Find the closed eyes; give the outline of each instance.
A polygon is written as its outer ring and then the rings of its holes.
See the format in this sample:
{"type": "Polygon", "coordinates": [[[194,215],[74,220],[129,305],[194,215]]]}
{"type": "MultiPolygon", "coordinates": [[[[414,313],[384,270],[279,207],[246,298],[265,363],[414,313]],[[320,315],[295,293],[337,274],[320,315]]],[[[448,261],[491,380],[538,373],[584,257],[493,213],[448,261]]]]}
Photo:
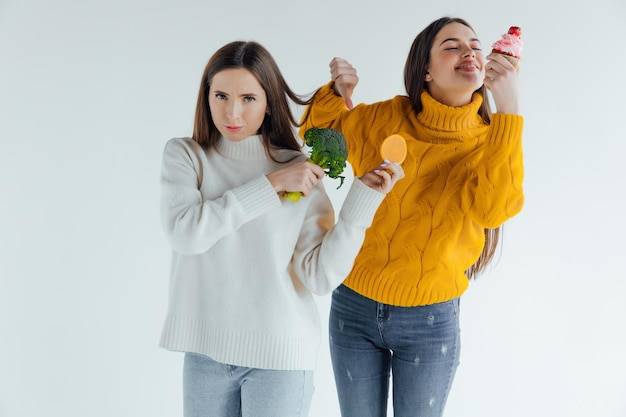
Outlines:
{"type": "MultiPolygon", "coordinates": [[[[453,47],[448,47],[443,50],[449,51],[452,51],[457,50],[460,48],[456,46],[451,46],[453,47]]],[[[478,51],[482,51],[482,48],[478,47],[472,47],[473,50],[478,51]]]]}

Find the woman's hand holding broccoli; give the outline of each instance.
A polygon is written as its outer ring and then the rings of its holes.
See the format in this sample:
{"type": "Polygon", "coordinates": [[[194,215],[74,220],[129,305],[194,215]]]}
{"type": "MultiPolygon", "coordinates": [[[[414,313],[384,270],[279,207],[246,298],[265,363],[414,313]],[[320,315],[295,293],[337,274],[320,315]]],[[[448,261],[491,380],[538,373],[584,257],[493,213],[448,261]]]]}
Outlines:
{"type": "Polygon", "coordinates": [[[324,170],[319,166],[311,162],[303,161],[291,165],[285,168],[278,170],[266,175],[276,192],[280,194],[288,190],[297,193],[298,196],[303,195],[308,196],[313,187],[324,177],[324,170]]]}
{"type": "MultiPolygon", "coordinates": [[[[344,178],[341,174],[346,166],[346,161],[348,154],[345,139],[342,133],[332,128],[323,128],[311,127],[304,134],[305,143],[311,150],[308,161],[322,168],[322,172],[331,178],[340,180],[340,185],[336,188],[340,188],[344,181],[344,178]]],[[[289,190],[282,195],[285,198],[295,202],[299,201],[300,196],[304,194],[296,190],[289,190]]]]}

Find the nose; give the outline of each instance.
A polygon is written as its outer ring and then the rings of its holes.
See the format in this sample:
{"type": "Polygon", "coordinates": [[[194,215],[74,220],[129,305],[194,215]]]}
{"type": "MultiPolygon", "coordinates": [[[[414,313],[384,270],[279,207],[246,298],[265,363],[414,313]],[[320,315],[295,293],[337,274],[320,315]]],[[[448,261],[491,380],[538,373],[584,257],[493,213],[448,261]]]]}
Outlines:
{"type": "Polygon", "coordinates": [[[238,102],[234,100],[230,101],[228,107],[227,112],[227,116],[232,120],[237,120],[241,116],[242,108],[241,103],[238,102]]]}
{"type": "Polygon", "coordinates": [[[462,50],[463,57],[474,57],[475,55],[475,51],[471,46],[467,45],[465,45],[462,50]]]}

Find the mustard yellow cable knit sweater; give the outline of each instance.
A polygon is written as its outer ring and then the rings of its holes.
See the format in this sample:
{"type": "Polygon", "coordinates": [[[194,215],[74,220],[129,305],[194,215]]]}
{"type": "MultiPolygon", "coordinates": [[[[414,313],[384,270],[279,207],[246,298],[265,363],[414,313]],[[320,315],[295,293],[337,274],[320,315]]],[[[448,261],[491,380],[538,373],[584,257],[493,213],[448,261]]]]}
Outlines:
{"type": "Polygon", "coordinates": [[[348,112],[341,98],[334,93],[331,82],[318,92],[300,134],[311,126],[335,128],[345,134],[349,152],[349,161],[357,177],[381,163],[380,145],[384,138],[397,132],[407,140],[408,156],[402,165],[406,176],[396,184],[380,206],[353,267],[344,284],[362,295],[383,303],[400,306],[426,305],[445,301],[461,295],[469,287],[465,271],[478,259],[484,245],[484,229],[498,227],[521,210],[524,199],[522,186],[523,174],[522,139],[523,116],[493,113],[490,125],[486,125],[478,114],[483,99],[480,94],[475,94],[470,104],[462,107],[450,107],[437,102],[426,92],[422,93],[423,110],[416,115],[407,96],[402,96],[369,105],[361,104],[348,112]]]}

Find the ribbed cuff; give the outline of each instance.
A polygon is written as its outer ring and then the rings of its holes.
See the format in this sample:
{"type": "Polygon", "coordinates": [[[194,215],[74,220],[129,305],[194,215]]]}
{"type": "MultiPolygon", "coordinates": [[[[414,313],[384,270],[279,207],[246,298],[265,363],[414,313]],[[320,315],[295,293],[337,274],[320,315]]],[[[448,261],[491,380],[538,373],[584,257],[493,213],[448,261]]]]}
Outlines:
{"type": "Polygon", "coordinates": [[[338,110],[345,110],[346,108],[345,104],[342,97],[336,94],[333,88],[334,83],[335,82],[331,81],[321,88],[318,92],[315,99],[316,105],[326,110],[334,109],[338,110]]]}
{"type": "Polygon", "coordinates": [[[254,218],[275,208],[280,207],[280,198],[273,188],[271,184],[265,176],[261,176],[249,182],[232,190],[240,203],[244,211],[249,218],[254,218]]]}
{"type": "Polygon", "coordinates": [[[497,113],[492,115],[491,120],[490,129],[488,135],[487,142],[497,144],[502,144],[515,143],[521,141],[524,122],[524,118],[519,115],[497,113]]]}

